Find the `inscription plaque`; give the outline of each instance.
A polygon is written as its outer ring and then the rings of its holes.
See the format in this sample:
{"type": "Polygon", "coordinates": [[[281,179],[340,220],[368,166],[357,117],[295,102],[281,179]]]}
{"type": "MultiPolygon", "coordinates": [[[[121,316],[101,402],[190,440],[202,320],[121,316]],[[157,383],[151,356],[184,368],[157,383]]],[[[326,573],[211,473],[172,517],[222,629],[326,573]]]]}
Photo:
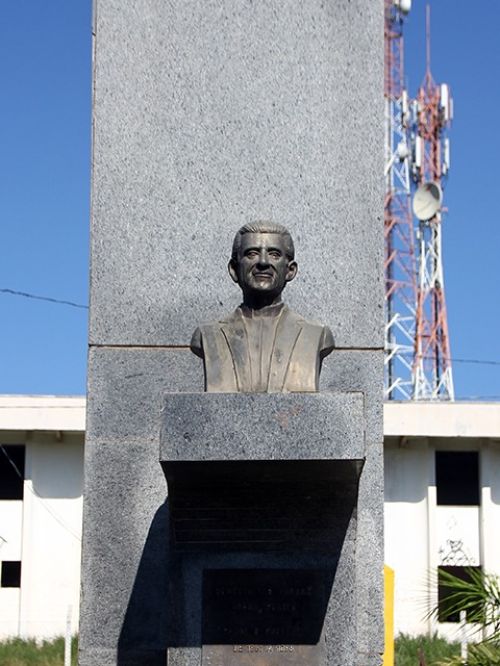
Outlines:
{"type": "Polygon", "coordinates": [[[202,666],[279,666],[297,664],[312,666],[324,666],[324,645],[311,646],[297,645],[263,645],[259,644],[237,645],[203,645],[202,652],[202,666]]]}
{"type": "Polygon", "coordinates": [[[205,570],[203,577],[203,587],[202,666],[274,666],[299,663],[319,666],[324,663],[324,642],[322,632],[333,576],[332,572],[321,570],[304,570],[239,569],[235,570],[205,570]]]}

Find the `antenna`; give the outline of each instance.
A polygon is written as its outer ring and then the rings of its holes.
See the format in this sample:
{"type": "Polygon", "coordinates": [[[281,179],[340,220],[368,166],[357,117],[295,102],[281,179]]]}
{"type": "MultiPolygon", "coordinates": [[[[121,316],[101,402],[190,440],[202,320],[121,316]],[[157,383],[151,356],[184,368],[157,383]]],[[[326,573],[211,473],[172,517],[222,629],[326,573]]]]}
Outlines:
{"type": "Polygon", "coordinates": [[[428,221],[434,218],[441,209],[442,197],[442,191],[439,183],[433,181],[426,183],[419,186],[414,195],[413,202],[413,212],[419,221],[428,221]]]}
{"type": "Polygon", "coordinates": [[[385,103],[386,107],[385,144],[385,203],[384,214],[385,236],[385,399],[445,400],[453,399],[454,393],[446,312],[442,258],[443,184],[450,168],[450,147],[447,132],[453,116],[453,101],[447,84],[438,86],[434,83],[431,70],[431,23],[430,6],[426,5],[426,67],[424,81],[415,99],[411,99],[404,88],[403,43],[403,25],[411,6],[410,0],[385,0],[385,103]]]}
{"type": "Polygon", "coordinates": [[[431,76],[431,10],[429,2],[426,6],[426,76],[431,76]]]}
{"type": "Polygon", "coordinates": [[[414,396],[414,354],[416,327],[416,312],[417,294],[413,220],[411,211],[410,136],[411,103],[404,87],[403,26],[405,18],[411,8],[410,0],[385,0],[385,138],[385,197],[384,216],[385,252],[385,399],[408,399],[414,396]]]}
{"type": "Polygon", "coordinates": [[[418,222],[417,232],[418,250],[418,280],[415,349],[415,383],[414,400],[454,400],[454,392],[444,287],[444,276],[442,260],[442,220],[443,180],[449,169],[449,141],[446,134],[451,122],[452,100],[448,85],[435,85],[431,72],[430,10],[427,4],[426,11],[426,72],[424,81],[418,92],[413,132],[414,145],[419,147],[420,160],[413,164],[412,174],[417,188],[413,201],[413,210],[418,222]]]}

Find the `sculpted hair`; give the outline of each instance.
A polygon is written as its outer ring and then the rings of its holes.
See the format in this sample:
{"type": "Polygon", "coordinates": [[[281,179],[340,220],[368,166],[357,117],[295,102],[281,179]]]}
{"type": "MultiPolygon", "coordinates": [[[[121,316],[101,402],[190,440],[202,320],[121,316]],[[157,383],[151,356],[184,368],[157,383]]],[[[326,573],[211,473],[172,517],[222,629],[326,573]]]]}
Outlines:
{"type": "Polygon", "coordinates": [[[241,247],[241,239],[244,234],[251,233],[271,233],[280,235],[284,241],[286,257],[291,261],[294,259],[295,252],[293,240],[289,231],[282,225],[269,221],[257,221],[246,224],[239,229],[234,238],[231,258],[236,261],[241,247]]]}

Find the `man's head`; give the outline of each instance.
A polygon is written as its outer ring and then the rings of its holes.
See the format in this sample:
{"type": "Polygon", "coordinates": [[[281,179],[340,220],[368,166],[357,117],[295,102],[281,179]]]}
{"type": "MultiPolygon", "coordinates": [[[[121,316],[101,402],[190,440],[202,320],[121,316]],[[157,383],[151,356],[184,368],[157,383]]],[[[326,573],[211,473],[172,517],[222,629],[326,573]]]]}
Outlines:
{"type": "Polygon", "coordinates": [[[289,231],[282,225],[269,221],[255,221],[247,224],[241,227],[236,234],[233,243],[231,259],[238,260],[238,255],[241,248],[243,236],[247,234],[263,233],[276,234],[282,237],[286,255],[289,260],[293,261],[295,256],[295,252],[293,240],[289,231]]]}
{"type": "Polygon", "coordinates": [[[294,278],[297,272],[297,265],[294,259],[294,245],[290,234],[286,228],[281,225],[270,222],[254,222],[243,226],[236,234],[233,244],[232,255],[228,268],[232,278],[242,288],[245,302],[252,302],[256,304],[267,304],[278,301],[281,293],[286,284],[294,278]]]}

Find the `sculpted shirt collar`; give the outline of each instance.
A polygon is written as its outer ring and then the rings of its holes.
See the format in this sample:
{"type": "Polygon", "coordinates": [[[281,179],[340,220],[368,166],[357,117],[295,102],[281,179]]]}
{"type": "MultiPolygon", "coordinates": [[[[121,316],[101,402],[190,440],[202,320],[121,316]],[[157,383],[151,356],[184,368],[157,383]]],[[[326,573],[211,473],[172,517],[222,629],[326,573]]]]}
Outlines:
{"type": "Polygon", "coordinates": [[[265,318],[269,318],[278,317],[282,312],[285,307],[285,302],[281,302],[273,305],[267,306],[257,310],[249,308],[243,304],[238,308],[243,316],[248,319],[265,318]]]}

